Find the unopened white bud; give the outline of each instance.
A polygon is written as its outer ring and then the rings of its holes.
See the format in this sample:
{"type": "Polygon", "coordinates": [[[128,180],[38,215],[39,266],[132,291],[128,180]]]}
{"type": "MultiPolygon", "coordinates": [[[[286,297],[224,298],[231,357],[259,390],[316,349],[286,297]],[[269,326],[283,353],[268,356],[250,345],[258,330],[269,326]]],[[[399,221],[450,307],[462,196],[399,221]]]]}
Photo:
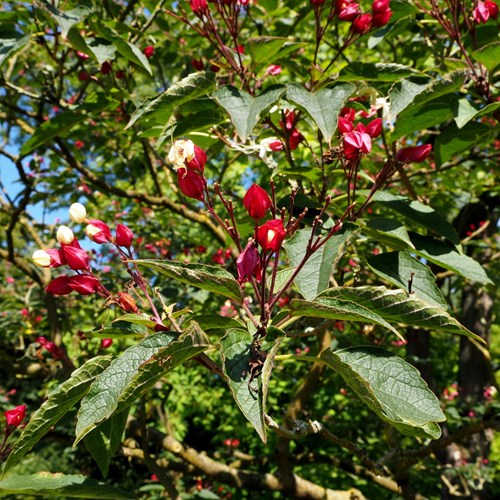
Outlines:
{"type": "Polygon", "coordinates": [[[72,243],[74,240],[74,234],[72,230],[68,227],[64,225],[61,225],[58,229],[56,234],[56,238],[59,243],[68,245],[72,243]]]}
{"type": "Polygon", "coordinates": [[[85,206],[80,203],[73,203],[70,207],[69,212],[70,218],[73,222],[77,223],[81,223],[85,221],[87,215],[85,206]]]}
{"type": "Polygon", "coordinates": [[[190,140],[176,140],[170,150],[166,160],[177,168],[184,167],[185,165],[185,161],[191,161],[195,156],[194,143],[190,140]]]}
{"type": "Polygon", "coordinates": [[[43,250],[37,250],[32,254],[32,259],[35,264],[40,267],[49,267],[51,263],[51,258],[49,254],[45,251],[43,250]]]}

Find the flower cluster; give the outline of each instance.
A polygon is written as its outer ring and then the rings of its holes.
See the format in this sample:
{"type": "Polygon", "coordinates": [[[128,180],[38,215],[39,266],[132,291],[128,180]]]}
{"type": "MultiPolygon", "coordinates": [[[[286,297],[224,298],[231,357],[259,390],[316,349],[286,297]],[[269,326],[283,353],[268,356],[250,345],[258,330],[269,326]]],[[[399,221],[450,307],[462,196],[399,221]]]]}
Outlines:
{"type": "Polygon", "coordinates": [[[345,158],[349,161],[354,161],[358,160],[361,154],[366,154],[370,152],[372,148],[372,139],[378,137],[382,131],[382,120],[379,118],[374,119],[366,125],[360,122],[354,125],[355,111],[350,108],[345,108],[342,115],[338,118],[338,126],[339,130],[342,135],[343,147],[345,158]]]}
{"type": "MultiPolygon", "coordinates": [[[[356,34],[362,34],[366,33],[372,29],[384,26],[388,23],[392,15],[390,7],[390,0],[374,0],[372,4],[372,13],[362,13],[361,8],[358,2],[354,0],[335,0],[335,13],[341,21],[351,22],[351,31],[356,34]]],[[[318,2],[313,2],[314,6],[318,2]]]]}

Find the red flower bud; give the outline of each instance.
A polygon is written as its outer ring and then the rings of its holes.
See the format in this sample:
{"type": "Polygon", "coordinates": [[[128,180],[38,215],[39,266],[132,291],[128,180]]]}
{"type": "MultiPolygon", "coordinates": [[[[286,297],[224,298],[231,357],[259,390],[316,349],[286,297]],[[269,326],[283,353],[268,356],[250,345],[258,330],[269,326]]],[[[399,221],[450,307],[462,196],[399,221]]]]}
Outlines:
{"type": "Polygon", "coordinates": [[[86,228],[86,235],[96,243],[101,244],[111,241],[111,233],[110,229],[108,225],[102,221],[98,220],[90,220],[88,225],[86,228]]]}
{"type": "Polygon", "coordinates": [[[376,13],[374,13],[371,23],[373,27],[381,27],[386,25],[389,21],[392,16],[392,12],[390,9],[386,9],[388,10],[382,12],[376,13]]]}
{"type": "Polygon", "coordinates": [[[12,427],[18,427],[26,415],[26,405],[20,405],[11,410],[4,412],[5,417],[7,424],[7,426],[12,427]]]}
{"type": "Polygon", "coordinates": [[[54,295],[66,295],[72,292],[74,290],[69,287],[68,281],[69,279],[67,276],[63,275],[56,278],[50,282],[46,288],[45,291],[54,295]]]}
{"type": "Polygon", "coordinates": [[[116,303],[123,311],[131,313],[138,313],[138,310],[135,299],[127,293],[123,292],[118,292],[117,294],[116,303]]]}
{"type": "Polygon", "coordinates": [[[370,136],[371,138],[375,138],[379,136],[381,134],[382,130],[382,119],[380,118],[376,118],[366,125],[365,130],[370,136]]]}
{"type": "Polygon", "coordinates": [[[299,143],[304,140],[304,136],[295,128],[296,129],[293,129],[289,137],[289,146],[291,150],[295,150],[298,146],[299,143]]]}
{"type": "Polygon", "coordinates": [[[355,3],[350,5],[349,3],[340,1],[342,2],[337,2],[337,13],[340,20],[347,21],[353,21],[358,15],[360,11],[360,5],[355,3]]]}
{"type": "Polygon", "coordinates": [[[80,248],[69,246],[64,246],[62,250],[64,253],[65,258],[68,265],[72,270],[89,270],[89,257],[86,251],[80,248]]]}
{"type": "Polygon", "coordinates": [[[150,45],[143,49],[143,53],[148,59],[152,57],[154,54],[154,46],[150,45]]]}
{"type": "Polygon", "coordinates": [[[372,4],[372,11],[374,14],[384,12],[389,9],[390,4],[390,0],[374,0],[372,4]]]}
{"type": "Polygon", "coordinates": [[[116,245],[125,247],[126,248],[130,248],[132,244],[134,237],[134,233],[126,226],[121,224],[117,224],[116,229],[116,235],[115,239],[116,245]]]}
{"type": "Polygon", "coordinates": [[[206,10],[208,10],[208,7],[207,0],[190,0],[189,2],[192,10],[196,15],[201,17],[206,10]]]}
{"type": "Polygon", "coordinates": [[[363,153],[369,153],[371,150],[371,138],[369,134],[365,132],[361,132],[356,130],[344,135],[344,149],[354,149],[359,151],[363,153]]]}
{"type": "Polygon", "coordinates": [[[100,283],[98,279],[93,276],[85,275],[76,275],[67,278],[67,282],[70,289],[82,295],[89,295],[94,293],[100,288],[100,283]]]}
{"type": "Polygon", "coordinates": [[[424,161],[430,153],[432,149],[432,145],[428,144],[417,146],[404,148],[398,151],[396,155],[396,161],[403,163],[419,163],[424,161]]]}
{"type": "Polygon", "coordinates": [[[486,6],[488,9],[490,17],[495,19],[498,17],[499,9],[498,5],[493,1],[491,0],[486,0],[485,2],[486,6]]]}
{"type": "Polygon", "coordinates": [[[340,133],[345,134],[350,132],[354,130],[354,125],[353,127],[352,121],[344,117],[340,116],[338,119],[338,126],[340,133]]]}
{"type": "Polygon", "coordinates": [[[104,338],[101,340],[101,344],[100,347],[104,349],[105,349],[109,348],[112,344],[113,343],[113,339],[109,338],[104,338]]]}
{"type": "Polygon", "coordinates": [[[282,243],[286,236],[286,230],[285,230],[281,219],[275,219],[266,222],[257,229],[257,241],[264,251],[269,251],[276,252],[280,248],[282,243]]]}
{"type": "Polygon", "coordinates": [[[473,17],[475,22],[479,24],[480,23],[485,23],[489,20],[490,14],[490,10],[488,7],[487,3],[482,1],[478,1],[476,6],[473,11],[473,17]]]}
{"type": "Polygon", "coordinates": [[[372,19],[372,14],[361,14],[354,19],[352,23],[352,29],[353,33],[363,34],[369,31],[372,19]]]}
{"type": "Polygon", "coordinates": [[[110,73],[112,69],[112,66],[111,62],[107,61],[106,61],[101,64],[101,69],[100,67],[101,74],[106,75],[110,73]]]}
{"type": "Polygon", "coordinates": [[[261,280],[262,270],[261,270],[259,253],[253,239],[250,240],[245,248],[236,260],[236,264],[238,273],[238,281],[241,283],[254,277],[259,281],[261,280]]]}
{"type": "Polygon", "coordinates": [[[32,258],[35,264],[42,267],[56,268],[66,264],[65,256],[62,250],[58,249],[48,249],[46,250],[39,250],[35,251],[32,258]]]}
{"type": "Polygon", "coordinates": [[[206,182],[204,178],[196,172],[192,170],[183,168],[179,168],[177,172],[179,188],[184,195],[188,197],[196,199],[202,201],[204,200],[205,186],[206,182]]]}
{"type": "Polygon", "coordinates": [[[194,170],[203,175],[205,165],[207,160],[207,155],[205,151],[196,145],[194,145],[194,158],[190,160],[186,159],[185,164],[189,169],[194,170]]]}
{"type": "Polygon", "coordinates": [[[267,192],[262,188],[256,184],[253,184],[248,190],[243,199],[243,206],[247,209],[248,213],[252,218],[257,219],[264,218],[272,204],[272,202],[267,192]]]}

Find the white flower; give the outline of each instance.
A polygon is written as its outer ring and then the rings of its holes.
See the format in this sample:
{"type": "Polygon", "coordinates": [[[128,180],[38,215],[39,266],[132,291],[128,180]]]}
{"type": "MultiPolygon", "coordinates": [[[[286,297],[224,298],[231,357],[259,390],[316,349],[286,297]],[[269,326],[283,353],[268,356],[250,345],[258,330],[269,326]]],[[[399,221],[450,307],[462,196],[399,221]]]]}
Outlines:
{"type": "Polygon", "coordinates": [[[40,267],[46,267],[50,266],[51,262],[51,258],[49,254],[43,250],[37,250],[32,254],[32,259],[35,264],[40,267]]]}
{"type": "Polygon", "coordinates": [[[61,225],[58,229],[56,234],[56,238],[59,243],[68,245],[72,243],[75,239],[73,231],[68,227],[64,225],[61,225]]]}
{"type": "Polygon", "coordinates": [[[167,161],[175,167],[180,168],[185,167],[185,161],[191,161],[195,156],[194,143],[190,140],[176,140],[171,148],[167,157],[167,161]]]}
{"type": "Polygon", "coordinates": [[[70,218],[73,222],[77,223],[81,223],[85,221],[87,215],[85,206],[79,203],[73,203],[70,207],[69,212],[70,218]]]}

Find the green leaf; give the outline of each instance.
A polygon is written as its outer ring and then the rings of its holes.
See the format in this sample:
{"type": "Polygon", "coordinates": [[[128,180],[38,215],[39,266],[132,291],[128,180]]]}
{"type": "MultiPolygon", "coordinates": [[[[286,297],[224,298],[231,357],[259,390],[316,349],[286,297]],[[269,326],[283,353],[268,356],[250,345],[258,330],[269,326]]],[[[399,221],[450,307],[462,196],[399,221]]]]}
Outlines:
{"type": "Polygon", "coordinates": [[[149,75],[153,74],[147,57],[143,54],[141,50],[133,44],[125,40],[112,28],[102,23],[96,23],[96,30],[100,35],[103,38],[114,45],[118,53],[126,59],[139,67],[143,68],[149,75]]]}
{"type": "Polygon", "coordinates": [[[196,264],[188,264],[177,262],[147,259],[143,259],[134,261],[137,265],[149,268],[157,272],[162,275],[172,278],[195,287],[221,295],[241,303],[243,299],[240,287],[236,279],[228,272],[220,267],[196,264]]]}
{"type": "Polygon", "coordinates": [[[484,46],[477,50],[472,53],[472,57],[477,61],[484,65],[490,73],[493,73],[500,63],[500,42],[494,42],[484,46]]]}
{"type": "Polygon", "coordinates": [[[122,338],[143,337],[154,331],[155,323],[150,320],[148,325],[144,324],[137,324],[118,318],[118,319],[109,324],[94,330],[85,332],[86,335],[91,337],[106,338],[122,338]]]}
{"type": "MultiPolygon", "coordinates": [[[[310,300],[329,287],[330,276],[343,253],[344,248],[356,233],[357,228],[354,224],[346,223],[339,232],[334,235],[317,251],[311,256],[296,277],[294,281],[300,292],[305,299],[310,300]]],[[[311,233],[310,229],[303,229],[296,232],[293,238],[286,243],[285,248],[290,260],[290,264],[292,268],[298,267],[305,253],[306,249],[311,233]]]]}
{"type": "Polygon", "coordinates": [[[2,29],[0,33],[0,66],[14,54],[30,42],[30,35],[24,35],[14,30],[9,28],[5,30],[5,25],[2,25],[2,29]]]}
{"type": "Polygon", "coordinates": [[[333,320],[343,320],[356,321],[373,324],[377,324],[388,329],[399,337],[402,338],[398,331],[375,311],[372,311],[370,306],[361,305],[351,301],[350,302],[346,296],[346,300],[334,298],[324,297],[322,295],[313,301],[308,301],[297,299],[293,299],[290,304],[291,314],[292,317],[306,317],[321,318],[333,320]]]}
{"type": "Polygon", "coordinates": [[[104,483],[82,475],[65,475],[60,473],[40,472],[40,473],[29,475],[11,475],[0,481],[0,496],[9,495],[14,495],[18,498],[22,495],[24,498],[28,496],[37,496],[50,497],[55,496],[59,498],[77,498],[107,500],[127,500],[136,498],[134,494],[112,487],[104,483]]]}
{"type": "Polygon", "coordinates": [[[76,434],[77,438],[75,444],[79,441],[100,423],[110,417],[117,408],[120,397],[136,375],[141,365],[149,360],[161,349],[178,337],[178,333],[170,332],[161,332],[148,337],[136,345],[125,350],[123,354],[112,362],[108,368],[98,375],[82,402],[78,414],[78,420],[76,428],[76,434]]]}
{"type": "Polygon", "coordinates": [[[418,95],[427,90],[429,85],[430,79],[423,77],[410,77],[412,78],[402,79],[394,84],[389,91],[388,95],[390,102],[388,121],[393,121],[397,118],[398,114],[410,105],[418,95]]]}
{"type": "Polygon", "coordinates": [[[96,427],[90,433],[85,436],[84,441],[85,446],[97,464],[103,476],[107,477],[111,460],[114,455],[117,451],[121,443],[127,421],[128,415],[127,410],[114,415],[96,427]]]}
{"type": "Polygon", "coordinates": [[[264,405],[262,387],[262,378],[260,376],[253,380],[250,389],[250,366],[249,364],[251,357],[250,347],[253,339],[251,334],[247,331],[239,329],[230,329],[227,333],[221,340],[224,373],[234,398],[239,408],[255,429],[264,443],[267,441],[265,424],[264,423],[264,405]]]}
{"type": "Polygon", "coordinates": [[[366,226],[363,231],[372,237],[376,241],[383,243],[387,243],[390,245],[395,244],[396,247],[400,247],[402,242],[406,246],[413,248],[413,244],[410,239],[405,226],[400,222],[392,219],[380,218],[375,218],[366,220],[366,226]]]}
{"type": "Polygon", "coordinates": [[[94,380],[111,362],[111,356],[99,356],[88,361],[72,373],[71,377],[51,392],[48,398],[32,416],[21,435],[15,443],[5,466],[4,473],[10,469],[19,462],[24,455],[86,394],[94,380]]]}
{"type": "Polygon", "coordinates": [[[463,127],[472,119],[477,115],[478,111],[474,106],[472,106],[469,100],[465,98],[457,100],[456,107],[454,110],[454,118],[456,126],[460,129],[463,127]]]}
{"type": "Polygon", "coordinates": [[[259,119],[261,113],[269,108],[279,100],[285,91],[285,87],[271,87],[259,96],[254,97],[244,91],[231,86],[225,86],[218,89],[213,93],[213,97],[220,106],[228,113],[235,128],[242,141],[245,142],[251,134],[259,119]]]}
{"type": "Polygon", "coordinates": [[[199,98],[211,92],[214,87],[215,81],[215,73],[207,71],[203,72],[192,73],[167,89],[156,97],[152,99],[147,99],[140,104],[133,113],[126,127],[127,130],[140,119],[146,119],[149,121],[163,125],[167,123],[172,114],[174,109],[189,101],[199,98]]]}
{"type": "Polygon", "coordinates": [[[437,168],[441,166],[446,162],[454,158],[458,155],[474,148],[481,144],[490,134],[494,134],[497,132],[489,126],[483,123],[471,122],[459,129],[455,123],[448,126],[442,133],[438,135],[434,143],[434,156],[437,168]]]}
{"type": "Polygon", "coordinates": [[[421,256],[438,265],[444,268],[454,272],[465,278],[484,284],[494,284],[482,266],[477,261],[466,255],[457,252],[446,243],[427,236],[423,236],[415,233],[410,233],[411,240],[414,244],[417,255],[421,256]]]}
{"type": "Polygon", "coordinates": [[[308,91],[298,84],[287,84],[286,96],[287,99],[306,111],[313,119],[318,126],[325,139],[325,141],[329,143],[337,127],[338,115],[346,100],[352,95],[355,90],[355,86],[351,84],[343,83],[330,88],[324,88],[314,93],[308,91]]]}
{"type": "Polygon", "coordinates": [[[61,34],[64,39],[66,39],[69,30],[76,24],[82,21],[92,13],[93,9],[85,5],[81,5],[74,9],[65,11],[59,10],[46,0],[40,0],[39,2],[49,13],[53,19],[57,22],[61,29],[61,34]]]}
{"type": "Polygon", "coordinates": [[[321,358],[327,365],[338,373],[368,407],[374,411],[379,417],[393,426],[403,434],[411,436],[429,437],[436,439],[440,437],[441,431],[437,423],[446,420],[438,400],[421,377],[417,369],[392,353],[378,347],[366,346],[360,346],[336,351],[326,350],[322,352],[321,358]]]}
{"type": "Polygon", "coordinates": [[[205,351],[210,345],[209,340],[196,323],[192,322],[188,329],[177,339],[178,334],[174,332],[162,332],[150,336],[135,346],[128,349],[118,358],[96,379],[82,403],[78,415],[75,444],[83,438],[99,424],[114,414],[118,414],[126,409],[137,399],[149,390],[170,370],[205,351]]]}
{"type": "Polygon", "coordinates": [[[445,220],[433,209],[429,206],[415,200],[411,200],[405,197],[391,194],[387,191],[379,191],[374,195],[373,200],[407,217],[437,234],[446,238],[451,242],[457,246],[460,242],[459,238],[453,226],[445,220]]]}
{"type": "Polygon", "coordinates": [[[90,49],[91,53],[97,60],[100,65],[107,61],[114,60],[116,52],[116,47],[109,41],[103,38],[96,37],[86,41],[86,46],[90,49]]]}
{"type": "Polygon", "coordinates": [[[275,63],[280,58],[296,49],[303,44],[298,42],[293,42],[284,37],[264,36],[258,36],[260,37],[249,38],[247,42],[254,67],[259,67],[266,64],[275,63]]]}
{"type": "Polygon", "coordinates": [[[378,275],[397,287],[407,289],[411,274],[414,273],[412,283],[412,289],[417,297],[433,305],[445,309],[449,308],[447,304],[435,282],[435,278],[428,266],[426,266],[406,252],[391,252],[368,257],[367,262],[371,269],[378,275]]]}
{"type": "Polygon", "coordinates": [[[338,79],[341,81],[358,81],[362,80],[369,81],[393,82],[405,77],[418,76],[424,76],[423,73],[412,68],[404,65],[393,63],[367,63],[356,62],[346,65],[341,71],[338,79]]]}
{"type": "Polygon", "coordinates": [[[316,299],[316,303],[328,305],[343,301],[358,305],[366,308],[384,320],[423,328],[434,331],[439,332],[463,335],[479,341],[484,342],[481,338],[471,332],[450,315],[446,310],[425,301],[416,294],[409,294],[406,290],[391,290],[384,287],[360,286],[362,287],[345,287],[333,288],[326,291],[316,299]]]}
{"type": "Polygon", "coordinates": [[[231,328],[239,328],[246,329],[246,325],[234,318],[221,316],[217,314],[203,314],[198,316],[193,316],[193,320],[197,322],[201,328],[205,331],[210,330],[218,330],[220,329],[227,330],[231,328]]]}
{"type": "Polygon", "coordinates": [[[266,359],[265,359],[261,375],[262,381],[261,385],[263,413],[267,412],[266,411],[266,406],[267,398],[269,387],[269,383],[274,365],[274,359],[279,349],[282,342],[286,337],[285,332],[279,329],[274,327],[270,327],[270,330],[275,330],[271,333],[277,335],[271,348],[267,353],[266,359]]]}

